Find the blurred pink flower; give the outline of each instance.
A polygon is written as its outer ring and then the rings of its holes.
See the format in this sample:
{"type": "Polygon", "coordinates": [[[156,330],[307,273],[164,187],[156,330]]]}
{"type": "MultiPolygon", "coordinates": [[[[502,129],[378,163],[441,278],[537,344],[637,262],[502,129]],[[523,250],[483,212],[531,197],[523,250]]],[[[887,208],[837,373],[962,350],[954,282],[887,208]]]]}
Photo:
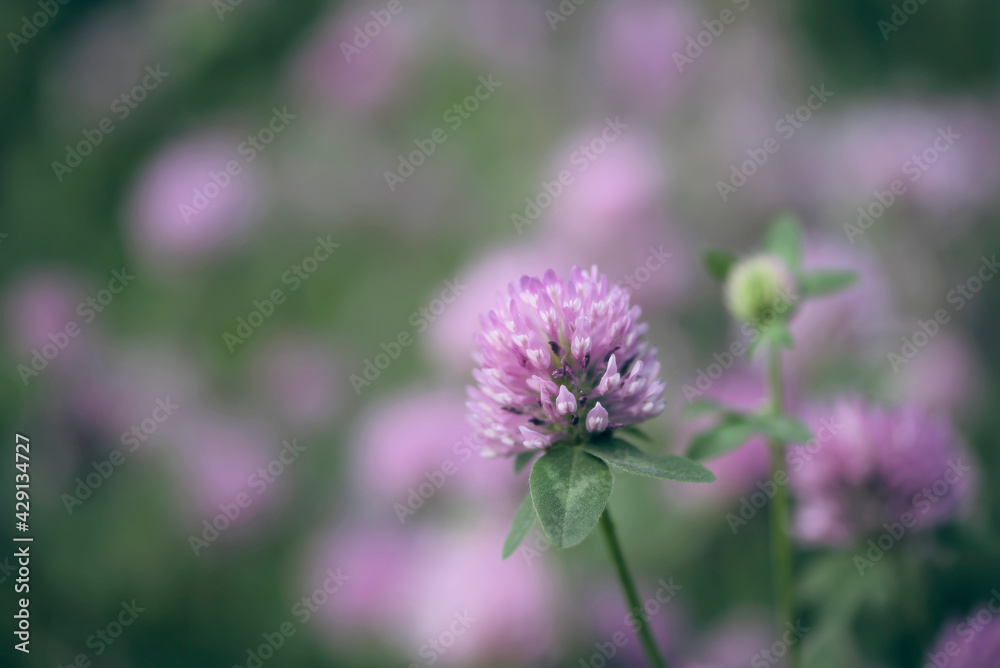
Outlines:
{"type": "Polygon", "coordinates": [[[991,198],[1000,177],[1000,131],[985,112],[974,103],[957,100],[943,105],[920,105],[889,101],[881,101],[849,109],[839,117],[820,121],[812,140],[803,144],[805,167],[812,172],[818,193],[832,202],[854,201],[860,203],[874,202],[875,190],[887,190],[894,179],[902,180],[908,190],[901,197],[940,214],[952,213],[959,209],[976,206],[991,198]],[[818,154],[826,156],[821,162],[808,158],[818,154]]]}
{"type": "Polygon", "coordinates": [[[307,95],[331,106],[362,112],[374,110],[389,102],[401,90],[408,68],[412,66],[420,29],[418,17],[420,7],[403,2],[401,12],[391,15],[385,25],[377,21],[368,5],[345,4],[323,22],[304,44],[293,65],[293,77],[307,95]]]}
{"type": "Polygon", "coordinates": [[[945,414],[959,412],[979,403],[982,380],[981,367],[975,355],[975,346],[963,336],[953,331],[945,331],[938,334],[910,360],[900,366],[898,373],[894,374],[891,381],[894,394],[901,400],[907,400],[945,414]]]}
{"type": "Polygon", "coordinates": [[[422,576],[422,555],[426,548],[426,536],[417,532],[405,532],[396,524],[384,526],[367,523],[343,526],[318,540],[306,556],[305,576],[296,585],[296,597],[301,596],[300,589],[311,590],[324,580],[328,571],[339,572],[348,579],[320,610],[317,617],[339,643],[352,639],[355,643],[377,635],[401,645],[400,634],[405,630],[404,621],[415,604],[415,591],[422,576]]]}
{"type": "Polygon", "coordinates": [[[516,556],[504,561],[498,556],[508,528],[506,520],[502,525],[489,525],[450,534],[435,540],[425,556],[417,583],[416,597],[407,617],[406,626],[409,632],[412,655],[419,655],[419,648],[432,639],[442,639],[455,628],[464,628],[455,638],[454,644],[438,657],[444,665],[462,666],[502,664],[507,663],[525,665],[539,660],[553,650],[556,638],[557,585],[554,576],[545,566],[544,559],[529,562],[516,556]],[[457,618],[465,622],[459,626],[453,625],[457,618]]]}
{"type": "MultiPolygon", "coordinates": [[[[370,409],[360,422],[354,455],[360,492],[381,502],[408,507],[409,496],[416,492],[419,497],[422,486],[435,492],[441,488],[445,495],[461,494],[469,498],[486,499],[510,506],[514,489],[523,490],[526,485],[506,469],[501,470],[479,456],[480,445],[473,437],[467,419],[464,396],[449,390],[419,387],[385,398],[370,409]]],[[[410,516],[403,511],[402,521],[410,516]]]]}
{"type": "Polygon", "coordinates": [[[677,97],[687,72],[679,70],[673,54],[678,51],[683,53],[688,35],[696,35],[702,28],[691,9],[686,3],[673,0],[666,2],[647,0],[616,0],[602,5],[601,16],[597,22],[598,30],[596,58],[600,76],[609,98],[616,101],[623,99],[643,107],[659,109],[677,97]]]}
{"type": "Polygon", "coordinates": [[[470,428],[465,420],[464,400],[460,394],[447,391],[421,388],[379,400],[361,419],[355,441],[359,487],[363,492],[387,499],[395,497],[409,486],[425,482],[424,473],[441,468],[442,461],[454,457],[452,448],[469,434],[470,428]]]}
{"type": "Polygon", "coordinates": [[[655,142],[642,130],[618,119],[629,126],[611,131],[608,124],[597,124],[576,134],[567,141],[564,150],[558,153],[551,170],[553,180],[563,171],[569,171],[573,179],[553,201],[545,230],[561,240],[575,242],[591,248],[622,240],[622,225],[648,218],[658,207],[664,195],[665,169],[655,147],[655,142]]]}
{"type": "MultiPolygon", "coordinates": [[[[760,619],[766,616],[761,612],[753,614],[747,613],[738,614],[714,629],[697,644],[699,648],[691,653],[691,658],[678,664],[682,668],[745,668],[763,651],[769,649],[774,641],[769,625],[760,619]]],[[[764,663],[764,657],[759,657],[760,662],[764,663]]]]}
{"type": "Polygon", "coordinates": [[[995,589],[992,589],[993,598],[976,609],[970,610],[965,622],[953,619],[946,622],[934,646],[926,656],[928,660],[923,666],[940,666],[950,668],[984,668],[988,666],[996,666],[1000,660],[1000,623],[995,622],[995,615],[993,611],[1000,602],[1000,596],[995,589]],[[981,620],[985,615],[988,620],[984,626],[981,620]]]}
{"type": "Polygon", "coordinates": [[[184,490],[183,496],[193,501],[194,523],[198,527],[203,519],[210,519],[222,513],[221,504],[235,504],[238,494],[245,493],[251,500],[249,506],[240,509],[239,517],[231,521],[232,525],[243,524],[269,510],[282,495],[283,489],[293,487],[294,464],[287,465],[279,475],[262,476],[258,472],[271,462],[281,443],[266,426],[258,422],[223,415],[203,413],[199,415],[180,414],[177,427],[170,437],[176,444],[180,479],[177,484],[184,490]]]}
{"type": "Polygon", "coordinates": [[[86,297],[84,279],[67,270],[57,269],[38,269],[17,278],[7,288],[3,297],[3,318],[6,336],[13,350],[20,356],[35,349],[41,352],[42,347],[52,343],[60,349],[59,355],[73,354],[87,337],[84,331],[88,325],[77,312],[77,307],[86,297]],[[80,331],[75,337],[66,334],[67,326],[73,322],[80,331]],[[60,344],[64,343],[64,337],[69,340],[64,349],[60,344]]]}
{"type": "Polygon", "coordinates": [[[975,488],[977,474],[974,463],[947,419],[938,417],[915,405],[886,409],[869,405],[858,399],[844,399],[827,409],[813,408],[807,421],[818,441],[818,448],[799,446],[791,448],[788,455],[790,485],[797,502],[794,526],[798,537],[809,544],[842,545],[882,530],[886,523],[904,522],[907,515],[913,520],[904,525],[906,529],[921,528],[953,519],[963,511],[975,488]]]}
{"type": "Polygon", "coordinates": [[[638,302],[659,307],[680,299],[689,283],[693,269],[688,245],[665,213],[667,174],[654,140],[645,130],[631,125],[612,141],[606,143],[600,127],[577,134],[568,144],[563,156],[552,163],[552,181],[565,169],[574,179],[554,200],[539,222],[543,245],[561,249],[579,265],[597,264],[603,267],[612,280],[623,282],[638,302]]]}
{"type": "Polygon", "coordinates": [[[128,233],[134,250],[146,264],[156,267],[184,266],[218,253],[245,240],[261,216],[266,200],[264,182],[256,172],[257,167],[238,151],[242,140],[238,133],[212,132],[177,140],[159,152],[143,169],[134,186],[127,209],[128,233]],[[229,162],[235,162],[241,171],[235,175],[226,171],[229,162]]]}

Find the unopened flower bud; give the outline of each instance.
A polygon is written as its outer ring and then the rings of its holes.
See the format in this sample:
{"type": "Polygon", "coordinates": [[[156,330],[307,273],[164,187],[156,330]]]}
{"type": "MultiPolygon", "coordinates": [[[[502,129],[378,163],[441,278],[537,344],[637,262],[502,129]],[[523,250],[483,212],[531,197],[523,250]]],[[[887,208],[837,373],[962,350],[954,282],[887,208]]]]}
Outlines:
{"type": "Polygon", "coordinates": [[[777,257],[766,255],[759,255],[739,262],[731,269],[725,285],[725,297],[727,306],[732,314],[740,321],[749,322],[769,321],[779,314],[785,313],[790,309],[794,282],[785,264],[777,257]]]}

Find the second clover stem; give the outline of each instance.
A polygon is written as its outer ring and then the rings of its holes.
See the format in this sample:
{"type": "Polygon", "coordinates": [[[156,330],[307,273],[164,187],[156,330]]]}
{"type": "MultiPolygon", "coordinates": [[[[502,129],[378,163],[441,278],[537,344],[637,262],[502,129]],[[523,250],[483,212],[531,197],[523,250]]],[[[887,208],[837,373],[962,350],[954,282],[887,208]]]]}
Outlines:
{"type": "Polygon", "coordinates": [[[615,566],[630,612],[634,612],[636,617],[641,624],[638,629],[639,638],[649,664],[655,668],[667,668],[666,664],[660,655],[651,633],[648,620],[640,602],[637,590],[626,563],[618,541],[609,508],[605,508],[600,520],[602,534],[615,566]]]}
{"type": "MultiPolygon", "coordinates": [[[[792,548],[789,531],[789,504],[787,486],[787,473],[785,469],[785,444],[779,441],[770,441],[771,475],[776,491],[770,505],[772,575],[776,616],[776,632],[780,634],[794,625],[794,593],[792,548]]],[[[783,388],[779,349],[773,345],[769,350],[768,371],[768,385],[771,402],[771,414],[777,417],[783,413],[783,388]]],[[[788,668],[799,668],[799,647],[794,643],[788,649],[788,668]]]]}

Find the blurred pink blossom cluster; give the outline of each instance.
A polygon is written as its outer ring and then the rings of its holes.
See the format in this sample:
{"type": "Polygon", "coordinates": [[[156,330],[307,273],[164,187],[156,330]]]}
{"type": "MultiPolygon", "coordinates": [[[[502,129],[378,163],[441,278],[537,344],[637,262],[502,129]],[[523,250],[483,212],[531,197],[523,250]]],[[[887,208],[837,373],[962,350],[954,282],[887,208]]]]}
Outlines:
{"type": "MultiPolygon", "coordinates": [[[[954,518],[961,513],[975,488],[977,475],[974,465],[947,419],[927,414],[923,408],[907,406],[897,409],[883,409],[871,406],[858,399],[838,401],[825,413],[816,410],[810,423],[815,433],[823,426],[833,433],[813,451],[802,446],[801,456],[810,463],[793,471],[789,479],[798,501],[795,525],[799,537],[806,542],[822,544],[844,544],[881,530],[891,524],[902,523],[906,530],[923,528],[954,518]]],[[[797,456],[794,448],[789,451],[789,459],[797,456]]]]}

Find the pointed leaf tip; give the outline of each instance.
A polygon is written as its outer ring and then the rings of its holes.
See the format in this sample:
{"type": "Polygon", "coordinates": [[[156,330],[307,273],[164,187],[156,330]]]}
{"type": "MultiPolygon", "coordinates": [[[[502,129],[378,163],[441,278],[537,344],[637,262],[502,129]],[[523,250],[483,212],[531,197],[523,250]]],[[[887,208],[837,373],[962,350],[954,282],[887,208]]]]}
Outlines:
{"type": "Polygon", "coordinates": [[[858,280],[858,273],[847,270],[816,270],[802,275],[799,279],[799,289],[802,297],[811,297],[828,295],[849,287],[858,280]]]}
{"type": "Polygon", "coordinates": [[[529,493],[519,507],[516,513],[509,532],[503,544],[502,559],[505,560],[513,554],[533,527],[537,516],[530,493],[529,493]]]}
{"type": "Polygon", "coordinates": [[[803,245],[801,228],[797,218],[792,214],[785,213],[776,218],[767,231],[763,244],[765,250],[783,259],[790,269],[794,270],[801,266],[802,249],[803,245]]]}
{"type": "Polygon", "coordinates": [[[586,444],[582,447],[589,453],[601,459],[616,469],[629,473],[642,476],[686,482],[713,482],[717,478],[701,464],[685,457],[671,454],[665,455],[649,455],[627,442],[619,439],[612,440],[586,444]]]}

